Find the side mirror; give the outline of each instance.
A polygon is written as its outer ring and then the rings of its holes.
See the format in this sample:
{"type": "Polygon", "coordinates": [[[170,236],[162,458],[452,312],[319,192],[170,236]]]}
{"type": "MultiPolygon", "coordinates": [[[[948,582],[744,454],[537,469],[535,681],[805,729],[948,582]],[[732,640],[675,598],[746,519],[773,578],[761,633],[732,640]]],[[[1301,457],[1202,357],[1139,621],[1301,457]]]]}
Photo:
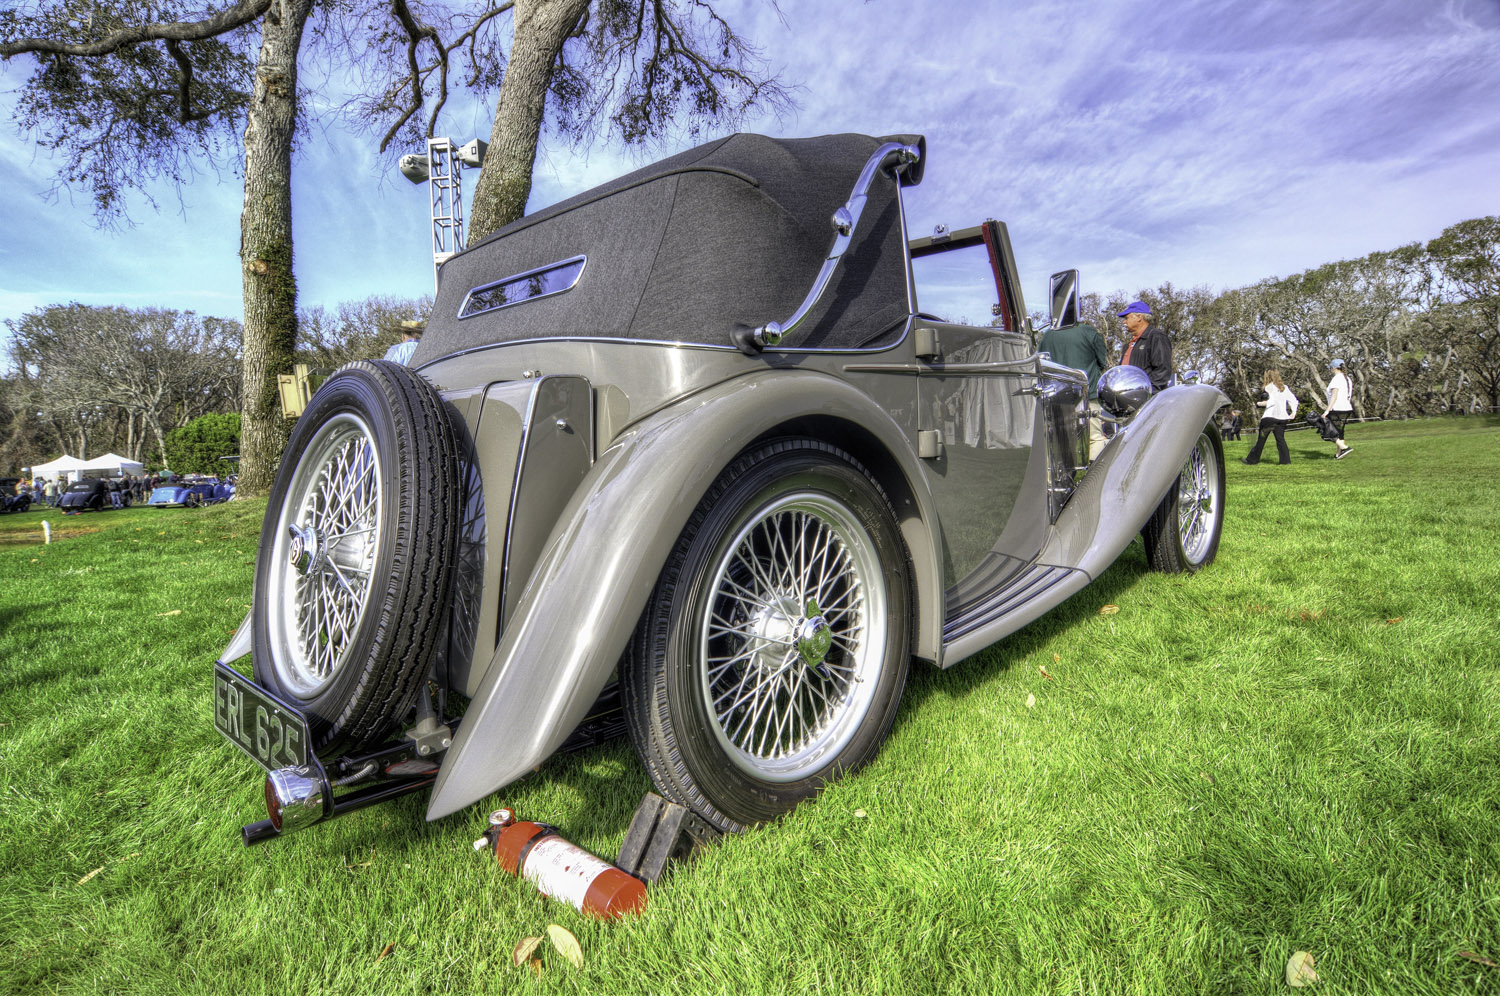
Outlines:
{"type": "Polygon", "coordinates": [[[1049,287],[1050,309],[1050,320],[1053,328],[1062,328],[1077,325],[1080,320],[1079,270],[1074,269],[1057,272],[1051,276],[1049,287]]]}

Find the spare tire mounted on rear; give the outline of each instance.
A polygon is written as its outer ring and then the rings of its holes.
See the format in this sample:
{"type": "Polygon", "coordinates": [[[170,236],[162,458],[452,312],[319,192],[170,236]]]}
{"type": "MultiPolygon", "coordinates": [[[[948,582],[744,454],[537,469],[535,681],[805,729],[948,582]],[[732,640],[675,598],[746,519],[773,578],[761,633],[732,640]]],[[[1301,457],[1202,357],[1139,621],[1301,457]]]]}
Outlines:
{"type": "Polygon", "coordinates": [[[295,427],[274,483],[261,535],[254,590],[254,673],[257,681],[307,714],[317,754],[328,756],[377,743],[410,710],[429,670],[452,594],[460,486],[453,431],[437,391],[410,368],[382,361],[360,361],[341,368],[321,386],[295,427]]]}

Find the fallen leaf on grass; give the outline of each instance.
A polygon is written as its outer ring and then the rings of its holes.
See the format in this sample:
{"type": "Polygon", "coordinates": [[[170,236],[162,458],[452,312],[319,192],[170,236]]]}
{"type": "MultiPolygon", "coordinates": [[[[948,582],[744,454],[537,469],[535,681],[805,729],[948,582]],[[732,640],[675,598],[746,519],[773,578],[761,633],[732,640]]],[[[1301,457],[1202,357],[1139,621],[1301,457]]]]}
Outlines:
{"type": "Polygon", "coordinates": [[[1385,620],[1385,625],[1392,625],[1401,622],[1404,617],[1396,617],[1394,618],[1389,618],[1385,620]]]}
{"type": "Polygon", "coordinates": [[[856,809],[853,814],[855,818],[859,819],[863,819],[867,817],[867,813],[862,809],[856,809]]]}
{"type": "Polygon", "coordinates": [[[1054,663],[1060,663],[1060,655],[1055,653],[1051,656],[1053,656],[1054,663]]]}
{"type": "Polygon", "coordinates": [[[547,928],[548,937],[553,945],[575,968],[582,969],[584,965],[584,958],[579,943],[574,935],[564,927],[556,924],[550,924],[547,928]]]}
{"type": "Polygon", "coordinates": [[[1321,610],[1308,610],[1304,609],[1299,611],[1299,618],[1303,621],[1315,621],[1323,618],[1325,613],[1321,610]]]}
{"type": "Polygon", "coordinates": [[[1036,704],[1036,696],[1032,693],[1028,695],[1025,703],[1027,708],[1034,708],[1036,704]]]}
{"type": "Polygon", "coordinates": [[[513,964],[518,967],[531,958],[543,939],[541,936],[530,936],[524,938],[516,944],[512,954],[513,964]]]}
{"type": "Polygon", "coordinates": [[[80,886],[86,883],[102,872],[104,870],[104,866],[100,866],[87,874],[78,880],[77,885],[80,886]]]}
{"type": "Polygon", "coordinates": [[[1099,615],[1110,615],[1117,614],[1120,610],[1120,606],[1113,604],[1105,604],[1099,611],[1099,615]]]}
{"type": "Polygon", "coordinates": [[[1491,967],[1500,968],[1500,964],[1491,959],[1468,950],[1458,952],[1459,956],[1476,963],[1491,967]]]}
{"type": "Polygon", "coordinates": [[[390,954],[394,948],[394,942],[386,944],[377,957],[375,964],[379,964],[382,960],[390,954]]]}
{"type": "Polygon", "coordinates": [[[1293,954],[1286,967],[1286,980],[1289,986],[1297,988],[1306,987],[1320,980],[1317,974],[1313,971],[1314,959],[1310,952],[1300,951],[1293,954]]]}
{"type": "Polygon", "coordinates": [[[1050,681],[1055,680],[1053,677],[1044,665],[1039,665],[1039,672],[1043,678],[1050,681]]]}
{"type": "Polygon", "coordinates": [[[182,614],[182,609],[177,609],[166,612],[156,614],[157,617],[174,616],[182,614]]]}

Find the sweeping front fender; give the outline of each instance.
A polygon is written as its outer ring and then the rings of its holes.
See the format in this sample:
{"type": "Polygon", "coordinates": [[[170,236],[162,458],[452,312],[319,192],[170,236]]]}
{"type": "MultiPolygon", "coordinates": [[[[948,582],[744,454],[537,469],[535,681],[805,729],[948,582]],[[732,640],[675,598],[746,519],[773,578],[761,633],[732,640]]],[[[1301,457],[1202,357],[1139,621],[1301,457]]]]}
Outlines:
{"type": "Polygon", "coordinates": [[[928,644],[936,657],[941,629],[941,591],[935,509],[907,437],[886,411],[849,383],[816,372],[777,370],[738,377],[672,405],[626,431],[601,454],[562,513],[493,655],[440,771],[426,814],[430,821],[452,813],[522,777],[551,755],[582,719],[608,681],[640,617],[668,555],[698,502],[731,459],[753,440],[800,420],[853,427],[884,450],[907,484],[897,512],[911,557],[919,601],[928,605],[917,621],[919,653],[928,644]]]}
{"type": "Polygon", "coordinates": [[[1217,410],[1231,399],[1210,385],[1186,385],[1164,389],[1144,406],[1133,421],[1111,440],[1068,502],[1041,557],[1041,562],[1079,569],[1092,579],[1112,565],[1149,519],[1181,471],[1184,463],[1217,410]]]}

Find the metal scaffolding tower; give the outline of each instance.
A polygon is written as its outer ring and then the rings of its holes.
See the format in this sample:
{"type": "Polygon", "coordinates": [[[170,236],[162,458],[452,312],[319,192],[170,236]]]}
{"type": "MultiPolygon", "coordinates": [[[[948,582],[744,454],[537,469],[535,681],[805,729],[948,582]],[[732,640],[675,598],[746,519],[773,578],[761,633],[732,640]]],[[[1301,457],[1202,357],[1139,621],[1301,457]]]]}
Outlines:
{"type": "Polygon", "coordinates": [[[462,177],[463,163],[457,155],[457,149],[448,137],[429,138],[427,144],[429,192],[431,203],[433,259],[436,291],[436,272],[441,263],[463,249],[464,227],[462,197],[462,177]]]}
{"type": "Polygon", "coordinates": [[[426,155],[410,154],[401,157],[399,164],[401,173],[414,183],[427,182],[430,195],[435,292],[438,266],[463,249],[464,225],[462,195],[462,174],[465,166],[478,168],[482,165],[488,144],[478,138],[458,147],[447,137],[428,138],[426,155]]]}

